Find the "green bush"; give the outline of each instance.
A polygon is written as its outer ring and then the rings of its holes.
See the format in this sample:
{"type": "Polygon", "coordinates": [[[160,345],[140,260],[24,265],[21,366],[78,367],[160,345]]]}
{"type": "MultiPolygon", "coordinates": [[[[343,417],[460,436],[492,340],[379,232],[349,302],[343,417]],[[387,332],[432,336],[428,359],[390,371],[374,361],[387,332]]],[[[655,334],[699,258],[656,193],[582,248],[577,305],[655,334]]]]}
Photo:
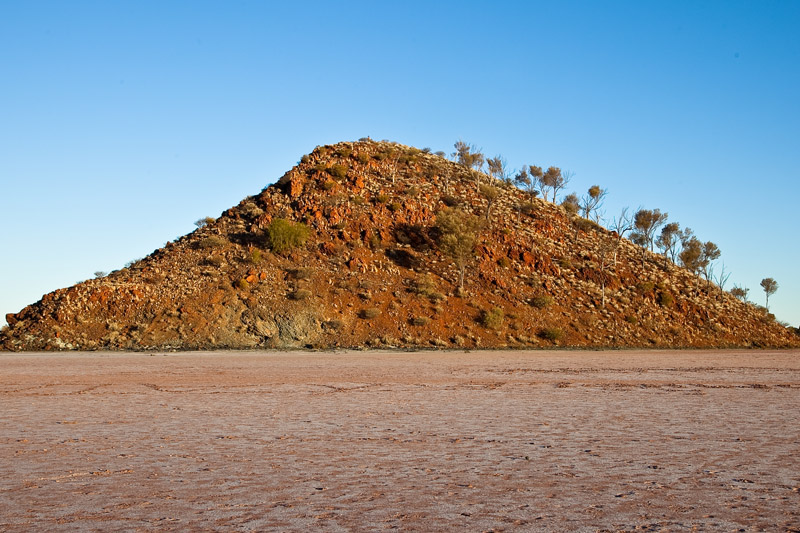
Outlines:
{"type": "Polygon", "coordinates": [[[380,194],[375,197],[375,201],[378,203],[384,204],[384,203],[388,202],[389,198],[388,195],[384,194],[380,194]]]}
{"type": "Polygon", "coordinates": [[[554,342],[560,339],[563,335],[563,331],[558,328],[546,328],[541,331],[541,337],[547,340],[553,341],[554,342]]]}
{"type": "Polygon", "coordinates": [[[256,265],[260,263],[263,259],[263,256],[260,250],[256,249],[253,249],[250,254],[248,258],[248,260],[251,264],[256,265]]]}
{"type": "Polygon", "coordinates": [[[673,307],[674,303],[674,298],[671,294],[666,292],[661,292],[658,297],[658,302],[661,306],[669,308],[673,307]]]}
{"type": "Polygon", "coordinates": [[[336,186],[336,182],[332,180],[326,180],[322,185],[322,189],[326,191],[330,191],[331,190],[336,186]]]}
{"type": "Polygon", "coordinates": [[[236,283],[235,285],[237,289],[243,290],[247,290],[250,288],[250,284],[248,283],[246,279],[239,279],[236,283]]]}
{"type": "Polygon", "coordinates": [[[655,284],[651,282],[639,282],[635,287],[637,292],[642,295],[647,295],[653,292],[655,288],[655,284]]]}
{"type": "Polygon", "coordinates": [[[507,268],[511,266],[511,261],[506,257],[502,257],[498,260],[497,264],[502,268],[507,268]]]}
{"type": "Polygon", "coordinates": [[[333,178],[340,180],[346,178],[348,168],[343,165],[335,165],[328,169],[328,171],[333,178]]]}
{"type": "Polygon", "coordinates": [[[301,223],[293,223],[285,219],[277,218],[270,225],[267,230],[269,245],[275,253],[283,253],[303,245],[307,240],[312,230],[307,226],[301,223]]]}
{"type": "Polygon", "coordinates": [[[489,310],[486,310],[481,313],[480,324],[489,329],[497,329],[501,327],[503,323],[505,315],[502,309],[496,307],[489,310]]]}
{"type": "Polygon", "coordinates": [[[540,295],[533,297],[530,301],[530,305],[538,309],[542,309],[547,307],[552,304],[553,300],[549,295],[540,295]]]}
{"type": "Polygon", "coordinates": [[[197,243],[197,247],[201,249],[206,249],[219,248],[225,246],[227,241],[221,236],[212,235],[204,238],[197,243]]]}

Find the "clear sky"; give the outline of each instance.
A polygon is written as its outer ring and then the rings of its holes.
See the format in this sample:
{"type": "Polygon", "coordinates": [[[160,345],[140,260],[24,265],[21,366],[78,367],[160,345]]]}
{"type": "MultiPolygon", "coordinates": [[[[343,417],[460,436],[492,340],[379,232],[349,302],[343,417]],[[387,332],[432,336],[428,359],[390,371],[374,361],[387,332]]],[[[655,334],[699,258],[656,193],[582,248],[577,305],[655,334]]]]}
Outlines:
{"type": "Polygon", "coordinates": [[[117,268],[192,230],[195,219],[216,215],[271,183],[317,145],[369,136],[449,152],[458,138],[481,147],[488,156],[503,155],[512,167],[556,165],[576,173],[570,188],[582,193],[595,183],[609,190],[605,212],[610,219],[624,206],[658,208],[703,239],[718,243],[730,281],[750,289],[750,299],[764,305],[760,279],[771,276],[781,285],[769,302],[778,319],[800,326],[800,284],[796,213],[800,164],[800,1],[459,2],[81,1],[2,0],[0,12],[0,318],[38,300],[45,293],[117,268]]]}

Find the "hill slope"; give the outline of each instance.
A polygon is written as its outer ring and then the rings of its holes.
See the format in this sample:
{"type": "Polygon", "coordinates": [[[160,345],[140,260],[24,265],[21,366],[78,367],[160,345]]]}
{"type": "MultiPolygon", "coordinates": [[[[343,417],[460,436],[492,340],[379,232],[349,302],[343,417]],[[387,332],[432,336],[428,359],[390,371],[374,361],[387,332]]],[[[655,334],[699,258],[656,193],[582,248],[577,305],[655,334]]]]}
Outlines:
{"type": "Polygon", "coordinates": [[[40,301],[7,318],[9,326],[0,333],[0,347],[7,350],[75,349],[208,349],[212,348],[404,346],[413,347],[543,347],[551,346],[628,347],[798,346],[798,337],[755,306],[740,301],[681,268],[588,221],[570,216],[559,206],[529,196],[508,184],[494,183],[500,193],[487,215],[488,202],[478,188],[490,178],[432,154],[393,143],[365,141],[317,148],[277,182],[194,231],[124,269],[45,295],[40,301]],[[459,273],[452,259],[444,253],[435,217],[450,205],[483,220],[473,259],[464,265],[464,290],[459,289],[459,273]],[[306,243],[278,253],[276,220],[305,223],[310,229],[306,243]]]}

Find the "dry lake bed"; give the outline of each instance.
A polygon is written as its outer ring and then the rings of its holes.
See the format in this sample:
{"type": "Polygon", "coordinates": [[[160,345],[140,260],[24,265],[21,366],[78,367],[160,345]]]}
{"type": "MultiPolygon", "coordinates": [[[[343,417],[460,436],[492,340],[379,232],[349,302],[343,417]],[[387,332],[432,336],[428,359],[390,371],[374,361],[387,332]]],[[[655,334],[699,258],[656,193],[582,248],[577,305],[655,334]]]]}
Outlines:
{"type": "Polygon", "coordinates": [[[423,531],[800,531],[800,351],[456,351],[450,352],[269,352],[0,354],[0,531],[230,531],[372,531],[388,529],[423,531]]]}

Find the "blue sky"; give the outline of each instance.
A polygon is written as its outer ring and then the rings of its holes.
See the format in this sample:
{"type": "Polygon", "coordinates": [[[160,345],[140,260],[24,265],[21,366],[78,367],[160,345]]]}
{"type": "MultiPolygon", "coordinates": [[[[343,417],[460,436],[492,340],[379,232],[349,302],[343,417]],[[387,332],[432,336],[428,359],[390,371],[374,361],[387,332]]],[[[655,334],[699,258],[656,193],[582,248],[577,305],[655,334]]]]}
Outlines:
{"type": "Polygon", "coordinates": [[[480,146],[488,156],[503,155],[512,167],[556,165],[576,173],[570,188],[581,192],[596,183],[609,190],[605,211],[610,218],[624,206],[658,208],[703,239],[718,243],[730,281],[749,288],[751,301],[765,303],[759,280],[773,276],[781,286],[769,302],[778,319],[800,326],[800,286],[795,216],[800,166],[800,2],[341,2],[161,2],[4,0],[0,10],[0,318],[38,300],[45,293],[121,266],[192,230],[196,219],[216,215],[275,180],[317,145],[368,136],[449,152],[458,138],[480,146]]]}

